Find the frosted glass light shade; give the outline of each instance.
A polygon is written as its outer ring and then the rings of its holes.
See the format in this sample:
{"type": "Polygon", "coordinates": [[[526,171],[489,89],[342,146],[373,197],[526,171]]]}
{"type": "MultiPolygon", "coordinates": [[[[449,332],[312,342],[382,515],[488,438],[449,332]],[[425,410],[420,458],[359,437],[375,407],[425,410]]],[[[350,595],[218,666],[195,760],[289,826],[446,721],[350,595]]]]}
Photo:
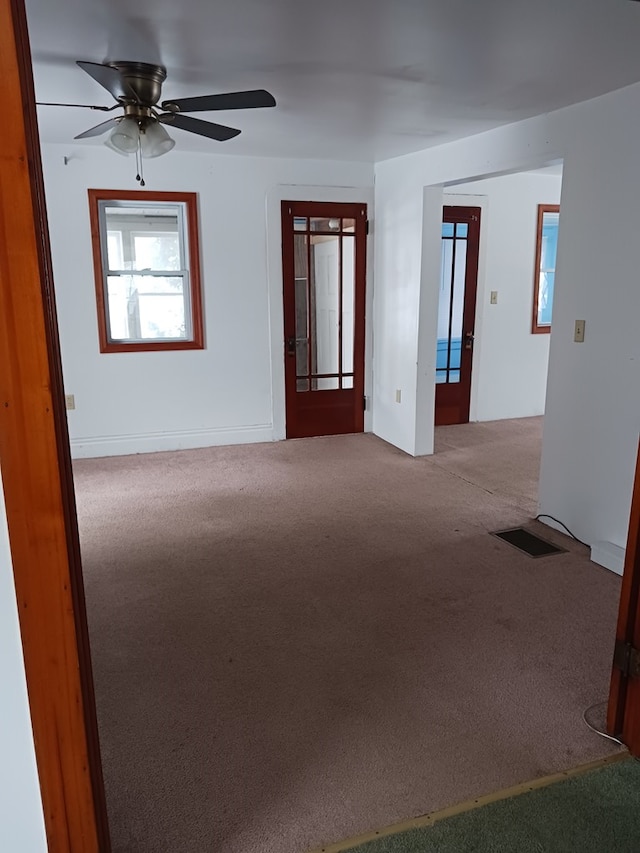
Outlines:
{"type": "Polygon", "coordinates": [[[169,152],[175,145],[175,141],[171,138],[164,127],[157,121],[150,121],[145,125],[140,134],[140,140],[141,152],[143,157],[149,159],[157,157],[169,152]]]}
{"type": "Polygon", "coordinates": [[[111,133],[107,142],[108,146],[126,155],[127,154],[133,153],[137,150],[140,133],[137,120],[131,117],[125,117],[119,122],[117,126],[111,133]]]}
{"type": "Polygon", "coordinates": [[[129,152],[124,151],[114,145],[111,140],[110,134],[104,141],[104,145],[116,153],[123,157],[127,157],[129,152]]]}

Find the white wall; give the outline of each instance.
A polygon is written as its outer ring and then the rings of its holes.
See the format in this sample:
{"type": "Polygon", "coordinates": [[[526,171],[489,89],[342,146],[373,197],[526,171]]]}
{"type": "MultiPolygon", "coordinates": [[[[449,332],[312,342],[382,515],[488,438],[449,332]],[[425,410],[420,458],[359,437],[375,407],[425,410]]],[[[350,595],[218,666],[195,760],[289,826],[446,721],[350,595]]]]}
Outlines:
{"type": "Polygon", "coordinates": [[[531,325],[538,204],[560,204],[561,175],[539,173],[520,173],[461,185],[445,190],[443,204],[481,206],[481,231],[470,420],[484,421],[540,415],[544,413],[545,405],[550,336],[546,334],[531,334],[531,325]],[[498,304],[490,304],[490,291],[498,291],[498,304]]]}
{"type": "MultiPolygon", "coordinates": [[[[206,349],[202,351],[100,354],[98,349],[94,281],[86,188],[135,189],[135,163],[100,146],[77,146],[43,145],[43,160],[66,392],[75,396],[76,409],[68,414],[73,456],[97,456],[247,441],[266,441],[284,437],[284,389],[279,200],[284,197],[373,203],[373,169],[370,164],[324,161],[294,161],[171,152],[168,156],[144,163],[147,190],[195,191],[199,194],[202,275],[204,294],[206,349]]],[[[370,345],[367,382],[370,386],[370,345]]]]}
{"type": "Polygon", "coordinates": [[[419,393],[421,386],[433,388],[439,260],[439,253],[422,251],[423,220],[428,240],[439,221],[438,189],[425,194],[424,187],[442,187],[487,176],[535,168],[563,159],[562,220],[559,239],[540,488],[540,511],[555,515],[587,542],[603,540],[624,546],[640,422],[640,338],[636,331],[640,302],[637,272],[640,259],[637,235],[637,204],[640,193],[640,170],[637,166],[637,140],[640,129],[640,84],[591,101],[413,155],[376,164],[376,247],[374,432],[411,453],[428,451],[433,442],[433,411],[419,393]],[[586,319],[585,343],[573,343],[574,319],[586,319]],[[393,404],[395,388],[403,388],[402,405],[393,404]]]}
{"type": "Polygon", "coordinates": [[[37,775],[20,635],[3,491],[0,483],[0,849],[14,853],[44,853],[47,849],[41,800],[37,775]]]}

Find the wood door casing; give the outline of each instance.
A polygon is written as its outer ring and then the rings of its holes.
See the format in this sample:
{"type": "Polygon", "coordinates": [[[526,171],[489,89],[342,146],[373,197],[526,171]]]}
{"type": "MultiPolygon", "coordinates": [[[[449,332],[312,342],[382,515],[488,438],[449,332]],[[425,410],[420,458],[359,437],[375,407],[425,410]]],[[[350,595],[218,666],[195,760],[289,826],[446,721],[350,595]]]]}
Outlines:
{"type": "Polygon", "coordinates": [[[0,454],[11,554],[37,766],[48,850],[108,853],[110,847],[98,737],[63,386],[46,211],[26,15],[23,0],[0,0],[0,91],[6,119],[0,144],[0,222],[0,392],[0,454]]]}
{"type": "MultiPolygon", "coordinates": [[[[446,365],[444,370],[438,368],[441,358],[441,335],[438,333],[438,347],[436,369],[435,410],[435,425],[467,423],[469,419],[474,338],[481,209],[476,207],[443,206],[443,224],[451,224],[455,230],[451,239],[453,243],[453,259],[450,271],[443,268],[443,275],[450,275],[451,279],[449,283],[451,289],[447,304],[448,322],[446,365]],[[454,328],[455,280],[456,263],[459,258],[457,254],[461,247],[465,248],[464,296],[462,303],[462,319],[459,339],[454,328]],[[459,344],[459,366],[450,367],[453,357],[458,358],[456,344],[459,344]],[[460,237],[458,225],[465,228],[465,237],[460,237]]],[[[443,252],[448,237],[442,237],[443,252]]]]}
{"type": "Polygon", "coordinates": [[[282,214],[285,388],[286,396],[286,436],[291,438],[360,432],[364,430],[364,373],[366,273],[366,204],[355,203],[282,201],[282,214]],[[336,320],[327,320],[335,308],[336,320]]]}
{"type": "MultiPolygon", "coordinates": [[[[630,647],[640,651],[640,447],[636,464],[631,510],[616,634],[616,645],[630,647]]],[[[620,738],[635,757],[640,757],[640,675],[625,676],[615,660],[612,670],[607,717],[607,729],[610,734],[620,738]]]]}

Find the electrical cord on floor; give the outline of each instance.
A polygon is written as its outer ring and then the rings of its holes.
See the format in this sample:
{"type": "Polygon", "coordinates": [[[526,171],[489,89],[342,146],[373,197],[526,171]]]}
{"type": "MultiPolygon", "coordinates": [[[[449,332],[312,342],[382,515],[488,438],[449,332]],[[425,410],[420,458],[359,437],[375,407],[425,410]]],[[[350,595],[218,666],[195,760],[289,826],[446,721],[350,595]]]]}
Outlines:
{"type": "Polygon", "coordinates": [[[596,703],[585,710],[583,714],[583,719],[586,725],[593,731],[599,735],[616,743],[622,746],[625,746],[623,742],[614,736],[610,735],[590,722],[588,718],[589,714],[597,709],[601,709],[604,711],[608,703],[604,702],[596,703]]]}
{"type": "Polygon", "coordinates": [[[586,547],[591,547],[587,544],[574,535],[564,523],[552,516],[547,514],[538,514],[534,520],[538,520],[542,518],[546,518],[550,519],[560,525],[568,534],[572,538],[580,544],[584,545],[586,547]]]}

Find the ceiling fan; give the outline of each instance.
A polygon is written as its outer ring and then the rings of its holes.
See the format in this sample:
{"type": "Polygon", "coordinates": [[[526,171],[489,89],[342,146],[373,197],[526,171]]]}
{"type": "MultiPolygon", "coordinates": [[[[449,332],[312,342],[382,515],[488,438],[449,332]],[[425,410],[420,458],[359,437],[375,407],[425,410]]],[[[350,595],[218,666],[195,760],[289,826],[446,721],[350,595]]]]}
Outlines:
{"type": "Polygon", "coordinates": [[[239,129],[191,117],[183,113],[191,112],[272,107],[276,105],[274,97],[265,90],[253,90],[160,101],[162,87],[167,75],[163,66],[139,62],[110,62],[102,64],[88,61],[77,61],[77,65],[110,93],[117,102],[111,107],[80,104],[53,104],[49,102],[38,102],[43,105],[80,107],[107,112],[119,108],[123,109],[123,114],[111,118],[77,135],[74,139],[86,139],[110,132],[105,144],[122,155],[134,153],[139,157],[150,158],[161,156],[172,149],[175,143],[165,129],[165,125],[220,141],[226,141],[240,134],[239,129]]]}

